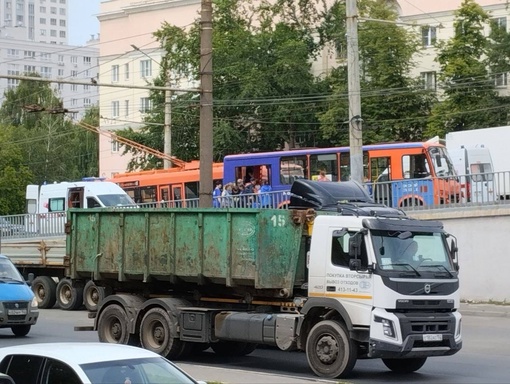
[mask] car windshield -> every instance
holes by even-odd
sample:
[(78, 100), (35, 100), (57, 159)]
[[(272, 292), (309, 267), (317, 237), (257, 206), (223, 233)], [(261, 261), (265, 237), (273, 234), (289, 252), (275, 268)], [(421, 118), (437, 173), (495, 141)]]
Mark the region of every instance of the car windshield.
[(394, 231), (372, 231), (372, 240), (379, 269), (385, 271), (407, 271), (418, 276), (424, 272), (442, 272), (448, 275), (455, 270), (447, 249), (443, 233), (413, 233), (409, 236), (398, 236), (402, 234)]
[(1, 282), (10, 281), (24, 281), (23, 277), (20, 274), (16, 268), (9, 260), (5, 259), (0, 259), (0, 280)]
[(170, 384), (196, 384), (196, 382), (189, 377), (167, 360), (161, 357), (150, 357), (148, 358), (142, 358), (100, 362), (96, 363), (82, 364), (81, 367), (89, 379), (92, 384), (123, 384), (127, 382), (134, 384)]
[(111, 194), (109, 195), (98, 195), (99, 200), (100, 200), (103, 205), (108, 207), (111, 206), (124, 206), (135, 205), (134, 201), (126, 194), (127, 195), (121, 194)]

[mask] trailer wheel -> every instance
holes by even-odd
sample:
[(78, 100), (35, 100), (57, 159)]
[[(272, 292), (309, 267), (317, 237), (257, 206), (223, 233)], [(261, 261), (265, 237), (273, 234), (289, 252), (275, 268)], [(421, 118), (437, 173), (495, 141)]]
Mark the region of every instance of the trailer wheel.
[(240, 354), (241, 356), (245, 356), (250, 354), (256, 350), (258, 346), (258, 344), (252, 343), (246, 343), (246, 345), (243, 349)]
[(99, 287), (90, 279), (85, 285), (83, 292), (83, 302), (87, 310), (91, 312), (96, 312), (99, 305), (106, 295), (106, 291), (104, 287)]
[(31, 328), (31, 325), (18, 325), (14, 326), (11, 326), (11, 329), (14, 335), (18, 337), (22, 337), (27, 335), (29, 332)]
[(100, 313), (98, 321), (98, 337), (100, 342), (104, 342), (117, 344), (134, 345), (136, 344), (134, 339), (128, 330), (127, 315), (125, 311), (121, 306), (114, 304), (108, 306)]
[(74, 310), (78, 309), (82, 306), (83, 302), (83, 286), (78, 285), (74, 285), (70, 279), (63, 279), (59, 281), (56, 290), (57, 302), (60, 308), (64, 310)]
[(386, 367), (395, 372), (400, 373), (411, 373), (416, 371), (420, 369), (426, 362), (427, 358), (417, 358), (399, 359), (395, 359), (383, 358), (382, 360)]
[[(220, 341), (212, 344), (211, 343), (211, 347), (216, 354), (223, 356), (243, 356), (249, 353), (243, 353), (245, 350), (248, 351), (248, 343), (244, 342), (226, 341)], [(250, 354), (253, 350), (249, 352)]]
[(144, 316), (141, 322), (140, 329), (140, 341), (142, 347), (166, 357), (170, 359), (174, 359), (179, 357), (183, 351), (183, 346), (182, 341), (177, 338), (177, 334), (175, 326), (172, 321), (168, 312), (161, 308), (156, 307), (149, 310)]
[(32, 281), (31, 287), (34, 294), (38, 302), (38, 308), (44, 309), (53, 308), (56, 302), (56, 288), (57, 284), (55, 282), (51, 277), (47, 276), (39, 276)]
[(318, 323), (312, 328), (308, 336), (306, 344), (306, 353), (308, 362), (310, 367), (318, 376), (330, 378), (346, 377), (352, 370), (356, 362), (357, 354), (357, 349), (356, 345), (350, 338), (347, 331), (343, 325), (335, 321), (326, 320)]

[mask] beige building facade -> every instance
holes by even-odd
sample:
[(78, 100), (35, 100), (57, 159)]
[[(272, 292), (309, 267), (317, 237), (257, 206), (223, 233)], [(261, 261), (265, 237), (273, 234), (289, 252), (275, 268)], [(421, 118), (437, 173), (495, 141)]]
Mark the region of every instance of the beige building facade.
[[(199, 16), (200, 0), (106, 0), (101, 2), (99, 18), (101, 38), (99, 82), (127, 85), (125, 89), (100, 87), (100, 99), (101, 129), (108, 132), (129, 127), (135, 128), (140, 127), (145, 111), (150, 110), (149, 91), (129, 88), (134, 85), (143, 86), (158, 76), (162, 52), (152, 33), (158, 29), (164, 21), (183, 28), (187, 27)], [(450, 39), (453, 35), (454, 11), (460, 7), (462, 0), (397, 0), (401, 21), (415, 25), (405, 27), (416, 29), (422, 36), (423, 48), (416, 60), (418, 64), (413, 75), (422, 77), (427, 87), (436, 89), (437, 83), (438, 64), (434, 60), (437, 53), (433, 46), (436, 41)], [(100, 175), (106, 177), (126, 171), (130, 156), (122, 154), (118, 144), (109, 137), (100, 136)], [(506, 0), (478, 0), (477, 2), (494, 18), (505, 25), (510, 12), (506, 7)], [(322, 57), (312, 64), (312, 70), (315, 75), (327, 74), (333, 66), (338, 65), (338, 54), (325, 48)], [(506, 73), (494, 79), (500, 88), (506, 91), (507, 87)], [(185, 81), (178, 85), (183, 88), (197, 87), (197, 84), (190, 84)]]

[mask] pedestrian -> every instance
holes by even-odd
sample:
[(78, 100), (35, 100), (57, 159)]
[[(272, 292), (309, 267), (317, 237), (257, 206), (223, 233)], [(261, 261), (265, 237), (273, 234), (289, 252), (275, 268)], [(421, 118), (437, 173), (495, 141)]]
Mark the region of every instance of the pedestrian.
[(320, 170), (319, 177), (318, 175), (317, 181), (330, 181), (326, 174), (325, 170)]
[(272, 204), (271, 194), (269, 193), (273, 190), (272, 189), (268, 181), (269, 180), (263, 179), (262, 181), (262, 185), (259, 192), (260, 193), (260, 197), (261, 207), (264, 208), (271, 208)]
[(228, 208), (232, 206), (232, 187), (233, 183), (227, 183), (224, 187), (223, 191), (221, 195), (221, 207)]
[(222, 207), (221, 206), (221, 200), (222, 188), (222, 184), (219, 180), (218, 182), (217, 180), (216, 185), (213, 191), (213, 207), (218, 208)]

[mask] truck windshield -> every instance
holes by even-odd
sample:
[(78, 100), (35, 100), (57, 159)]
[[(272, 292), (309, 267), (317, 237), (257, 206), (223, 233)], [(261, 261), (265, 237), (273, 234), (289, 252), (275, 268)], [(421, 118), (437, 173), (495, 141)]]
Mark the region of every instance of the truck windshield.
[(454, 267), (446, 247), (446, 242), (442, 233), (412, 233), (408, 232), (409, 236), (402, 236), (402, 232), (388, 231), (372, 231), (372, 240), (378, 268), (383, 271), (407, 271), (414, 275), (419, 276), (427, 271), (449, 275), (454, 271)]
[(441, 177), (449, 177), (456, 176), (456, 173), (454, 169), (453, 165), (449, 157), (445, 148), (437, 146), (431, 146), (428, 150), (436, 176)]
[(107, 207), (112, 206), (126, 206), (135, 205), (134, 201), (128, 196), (130, 195), (118, 194), (111, 194), (107, 195), (99, 195), (97, 196), (103, 205)]

